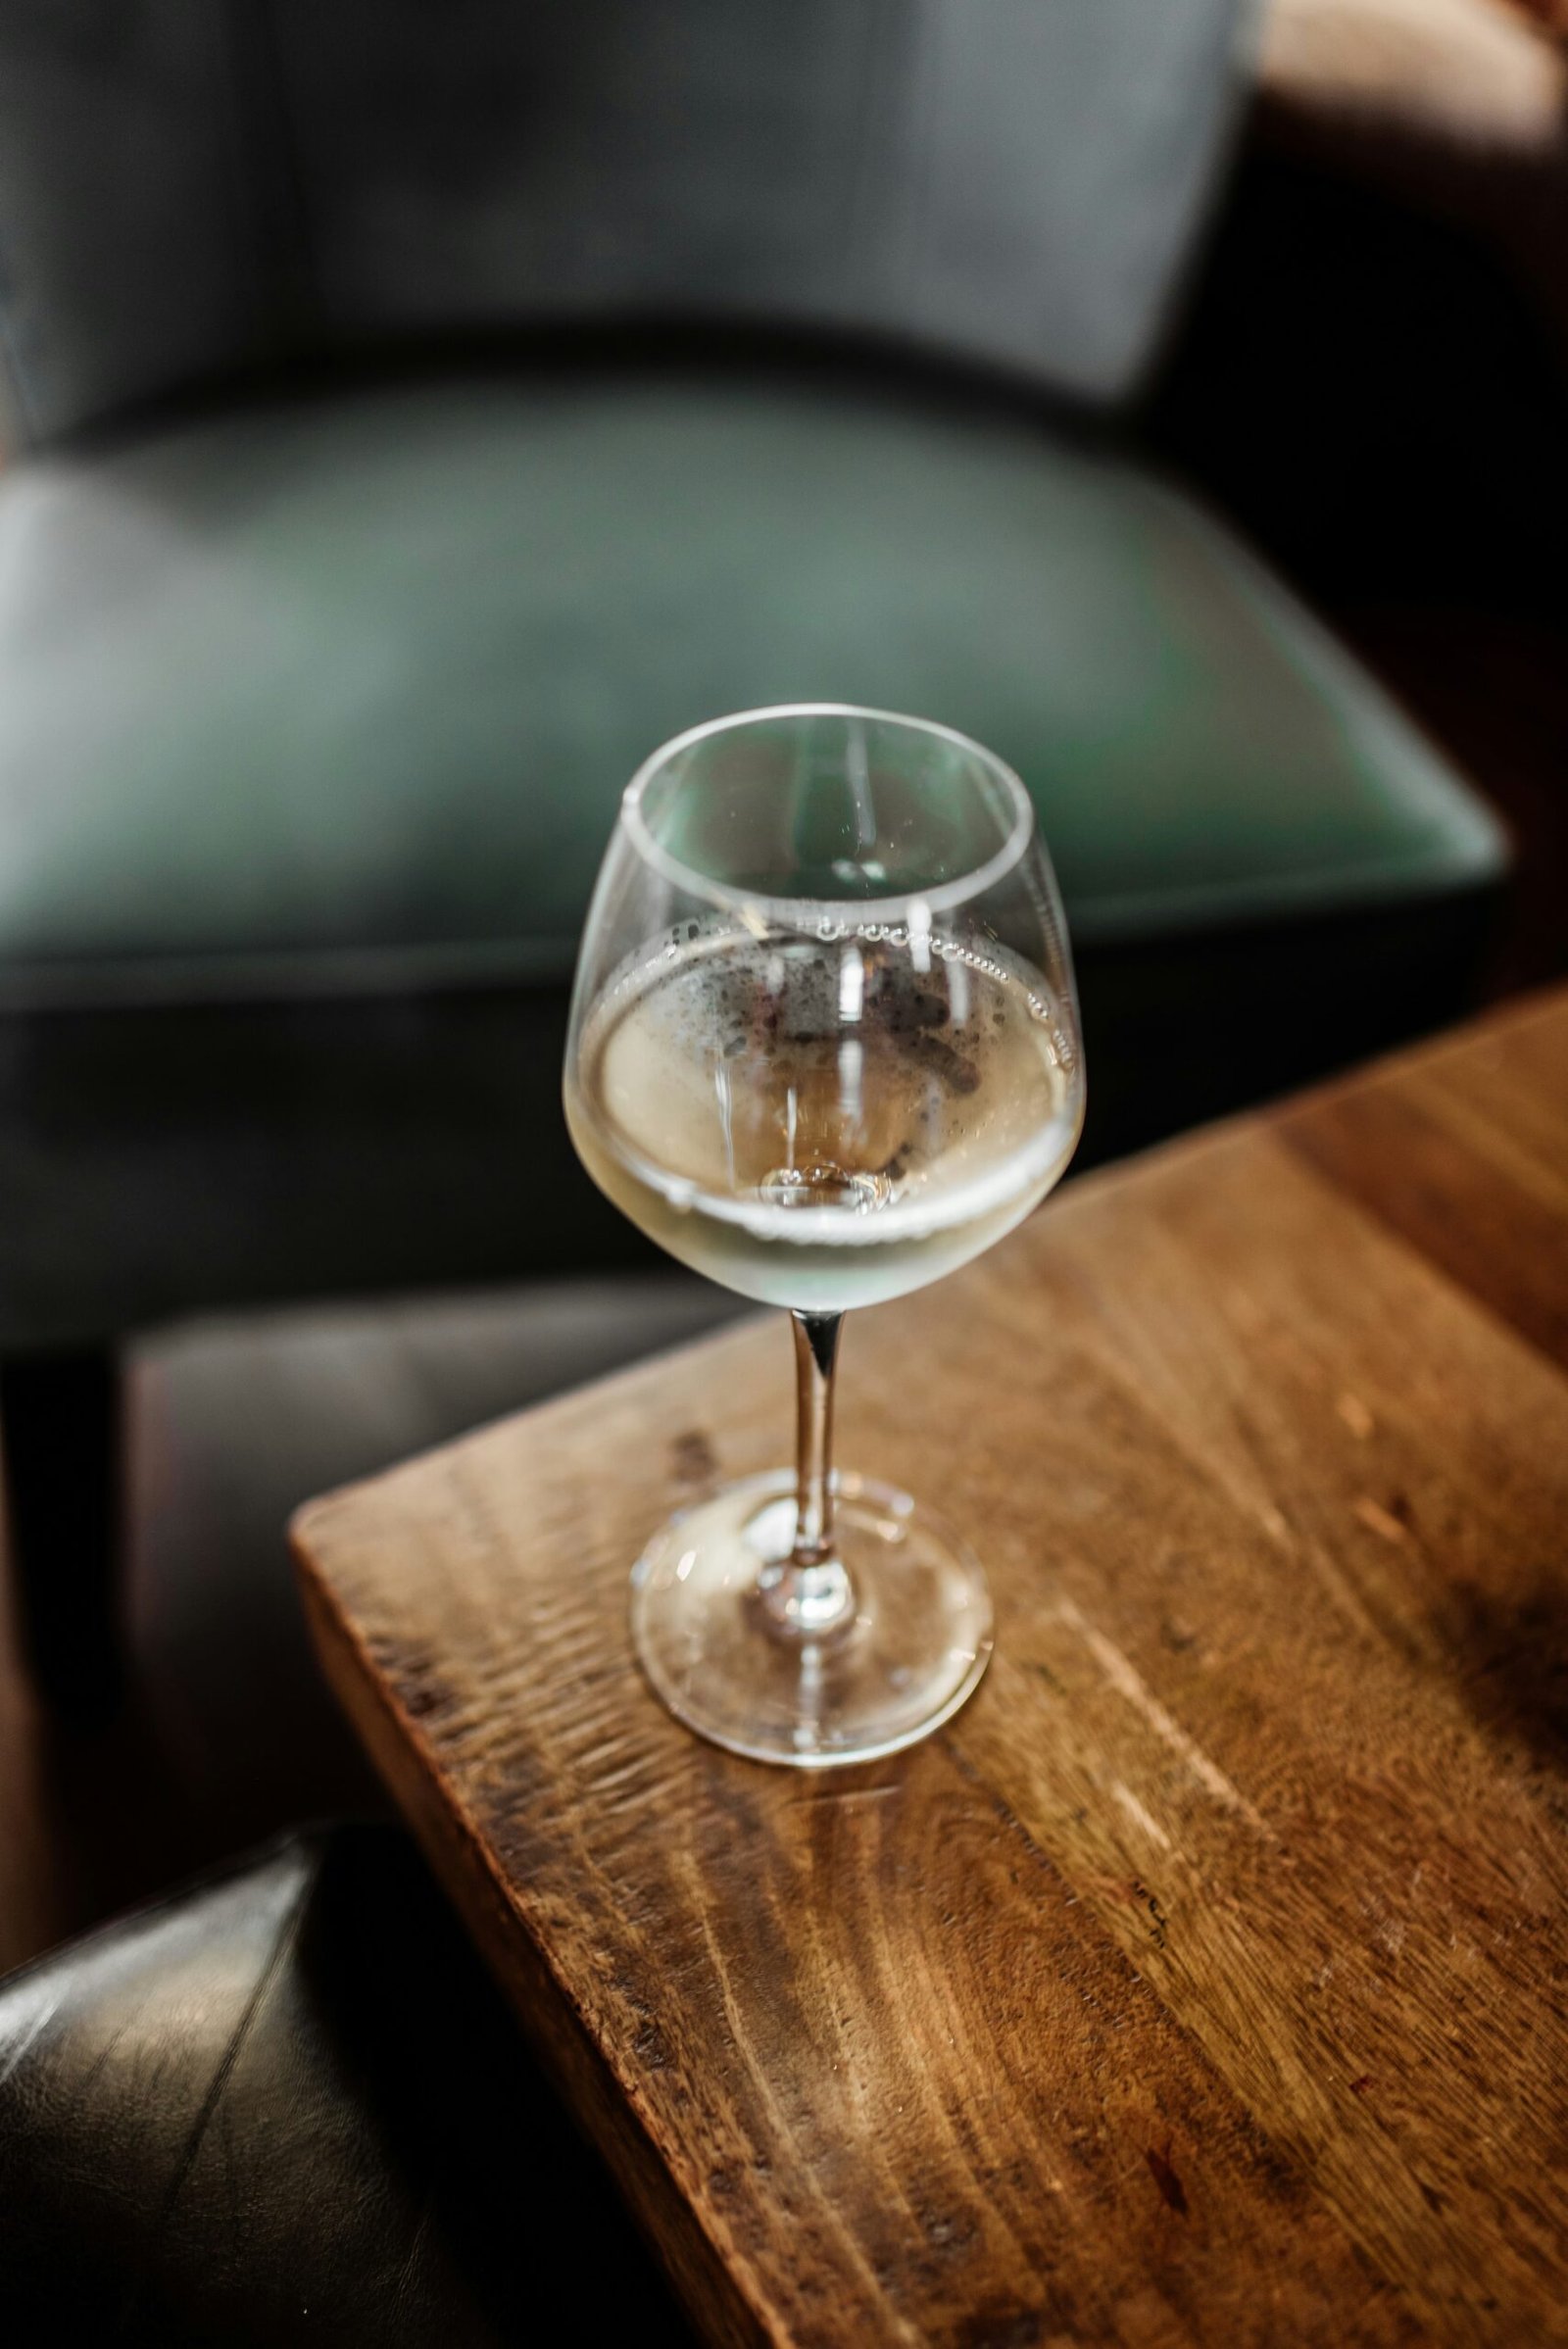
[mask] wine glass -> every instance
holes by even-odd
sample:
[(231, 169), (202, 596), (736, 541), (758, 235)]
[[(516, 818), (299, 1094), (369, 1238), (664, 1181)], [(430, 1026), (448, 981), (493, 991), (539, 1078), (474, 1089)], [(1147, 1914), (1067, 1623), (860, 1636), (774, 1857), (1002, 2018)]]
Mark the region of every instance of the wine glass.
[(655, 754), (628, 785), (592, 902), (579, 956), (564, 1068), (565, 1116), (582, 1162), (609, 1199), (671, 1254), (738, 1293), (791, 1311), (797, 1349), (798, 1465), (729, 1485), (657, 1531), (632, 1574), (631, 1624), (637, 1658), (658, 1695), (688, 1726), (733, 1752), (804, 1768), (863, 1761), (915, 1741), (952, 1715), (978, 1684), (990, 1655), (993, 1611), (983, 1570), (962, 1539), (902, 1491), (831, 1468), (834, 1375), (843, 1313), (919, 1289), (990, 1247), (1028, 1213), (1062, 1174), (1081, 1129), (1085, 1086), (1072, 970), (1058, 897), (1029, 798), (1013, 772), (978, 744), (937, 723), (844, 706), (804, 704), (745, 713), (695, 727)]

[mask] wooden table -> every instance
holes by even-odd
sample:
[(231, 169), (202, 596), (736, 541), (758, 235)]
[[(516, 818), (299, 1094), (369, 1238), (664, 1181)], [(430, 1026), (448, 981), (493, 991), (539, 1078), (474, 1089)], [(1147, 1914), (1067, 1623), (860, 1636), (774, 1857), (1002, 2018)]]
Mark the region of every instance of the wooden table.
[(977, 1699), (930, 1744), (858, 1772), (808, 1777), (735, 1761), (691, 1739), (644, 1692), (623, 1635), (625, 1574), (651, 1525), (707, 1484), (787, 1452), (790, 1348), (778, 1321), (756, 1323), (504, 1423), (304, 1511), (297, 1528), (306, 1598), (326, 1666), (374, 1757), (711, 2340), (853, 2344), (1568, 2342), (1568, 994), (1524, 1006), (1321, 1095), (1084, 1180), (965, 1275), (853, 1326), (845, 1349), (840, 1457), (925, 1494), (973, 1535), (998, 1594), (998, 1655)]

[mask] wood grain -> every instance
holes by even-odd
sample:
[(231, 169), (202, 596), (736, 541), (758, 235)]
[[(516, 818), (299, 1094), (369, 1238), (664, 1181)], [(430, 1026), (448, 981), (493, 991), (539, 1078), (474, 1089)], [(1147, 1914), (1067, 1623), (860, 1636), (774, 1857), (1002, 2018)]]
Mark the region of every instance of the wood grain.
[(1394, 1084), (1364, 1080), (1340, 1087), (1281, 1121), (1283, 1135), (1334, 1181), (1568, 1368), (1568, 1024), (1547, 998), (1412, 1061)]
[[(1551, 1075), (1568, 1063), (1567, 997), (1265, 1119), (1235, 1125), (1080, 1185), (977, 1267), (852, 1330), (841, 1396), (841, 1457), (929, 1495), (982, 1546), (998, 1597), (998, 1659), (978, 1697), (937, 1740), (896, 1761), (813, 1782), (733, 1761), (691, 1740), (645, 1694), (625, 1648), (624, 1575), (648, 1529), (687, 1493), (783, 1453), (789, 1352), (781, 1330), (757, 1324), (470, 1438), (306, 1511), (295, 1530), (310, 1616), (339, 1693), (712, 2339), (835, 2343), (1568, 2341), (1566, 2029), (1568, 1386), (1541, 1301), (1568, 1267), (1568, 1120)], [(1395, 1110), (1450, 1138), (1404, 1185), (1382, 1153)], [(1548, 1222), (1494, 1210), (1494, 1183)], [(1511, 1231), (1544, 1270), (1502, 1264)]]

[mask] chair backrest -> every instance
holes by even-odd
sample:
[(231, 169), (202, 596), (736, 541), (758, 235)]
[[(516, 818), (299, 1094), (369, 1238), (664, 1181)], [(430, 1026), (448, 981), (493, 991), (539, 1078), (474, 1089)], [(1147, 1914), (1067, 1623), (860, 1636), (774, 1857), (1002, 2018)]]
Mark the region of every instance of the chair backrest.
[(13, 439), (34, 439), (214, 371), (395, 338), (567, 319), (716, 318), (892, 335), (1105, 404), (1129, 390), (1150, 354), (1221, 160), (1238, 81), (1237, 29), (1246, 0), (0, 0), (0, 329)]

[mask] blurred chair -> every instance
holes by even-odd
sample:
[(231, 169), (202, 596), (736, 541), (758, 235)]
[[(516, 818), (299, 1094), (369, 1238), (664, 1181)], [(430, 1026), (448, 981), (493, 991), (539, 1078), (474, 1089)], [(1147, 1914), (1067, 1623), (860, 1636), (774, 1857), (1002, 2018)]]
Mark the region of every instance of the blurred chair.
[(1451, 241), (1484, 257), (1540, 311), (1562, 358), (1568, 358), (1568, 6), (1561, 0), (1268, 0), (1257, 57), (1259, 126), (1269, 146), (1350, 184), (1359, 183), (1458, 233)]
[(220, 1874), (119, 1920), (0, 1982), (0, 2301), (13, 2341), (116, 2341), (130, 2349), (258, 2349), (317, 2339), (340, 2349), (495, 2349), (524, 2341), (592, 2349), (635, 2339), (647, 2349), (687, 2349), (693, 2339), (609, 2178), (525, 2051), (513, 2018), (406, 1837), (390, 1829), (345, 1826), (291, 1835)]
[(557, 1105), (558, 1044), (576, 929), (621, 784), (651, 746), (704, 715), (787, 699), (846, 699), (939, 715), (1001, 750), (1034, 791), (1067, 894), (1087, 1011), (1094, 1150), (1121, 1149), (1433, 1023), (1463, 1006), (1503, 848), (1494, 822), (1355, 667), (1219, 526), (1111, 447), (1102, 426), (1146, 376), (1220, 177), (1244, 78), (1233, 0), (699, 0), (512, 7), (415, 0), (0, 0), (0, 327), (16, 461), (0, 485), (0, 1398), (33, 1655), (61, 1696), (110, 1685), (118, 1341), (184, 1310), (312, 1293), (519, 1277), (631, 1246), (570, 1160)]

